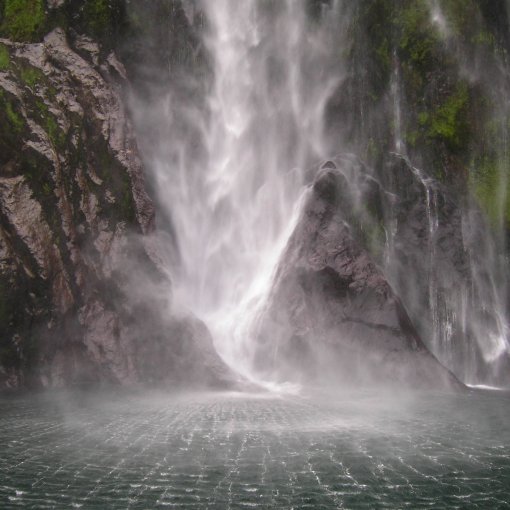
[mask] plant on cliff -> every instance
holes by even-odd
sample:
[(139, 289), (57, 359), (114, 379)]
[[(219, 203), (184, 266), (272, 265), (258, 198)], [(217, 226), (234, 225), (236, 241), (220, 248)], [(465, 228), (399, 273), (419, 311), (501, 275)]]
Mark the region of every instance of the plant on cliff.
[(476, 198), (493, 226), (498, 227), (501, 220), (507, 227), (510, 226), (510, 183), (507, 175), (509, 162), (508, 155), (506, 160), (500, 161), (496, 158), (485, 156), (475, 161), (472, 169), (470, 173), (470, 185)]
[(2, 44), (0, 44), (0, 71), (2, 71), (7, 70), (10, 66), (10, 55), (8, 50), (6, 46)]
[[(430, 121), (428, 129), (428, 136), (433, 139), (444, 141), (450, 150), (455, 151), (460, 150), (466, 146), (466, 140), (469, 135), (469, 127), (467, 119), (467, 114), (470, 106), (468, 86), (464, 83), (459, 83), (455, 91), (440, 105), (430, 114)], [(429, 115), (424, 115), (427, 120)], [(423, 116), (420, 120), (422, 122)]]
[(44, 3), (42, 0), (4, 0), (3, 11), (3, 19), (0, 28), (1, 33), (14, 40), (19, 41), (33, 41), (38, 39), (44, 34), (46, 17)]

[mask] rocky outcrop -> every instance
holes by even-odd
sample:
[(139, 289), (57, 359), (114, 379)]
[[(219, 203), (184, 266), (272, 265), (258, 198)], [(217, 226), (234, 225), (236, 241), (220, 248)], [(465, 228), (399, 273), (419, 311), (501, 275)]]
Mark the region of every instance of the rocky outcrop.
[[(507, 298), (504, 291), (508, 275), (507, 259), (499, 255), (495, 242), (487, 235), (491, 227), (478, 206), (468, 197), (463, 197), (450, 188), (430, 177), (421, 169), (414, 167), (408, 157), (397, 154), (388, 154), (379, 180), (387, 192), (380, 194), (381, 213), (378, 218), (388, 227), (388, 255), (384, 265), (398, 294), (406, 304), (409, 314), (421, 336), (430, 340), (429, 344), (441, 361), (463, 380), (476, 380), (495, 385), (507, 385), (510, 363), (505, 340), (507, 328), (501, 313)], [(499, 274), (500, 282), (493, 281), (493, 273)]]
[[(258, 345), (258, 367), (264, 371), (275, 372), (284, 379), (294, 377), (296, 373), (304, 373), (306, 378), (318, 381), (339, 380), (348, 384), (395, 384), (407, 387), (430, 388), (460, 387), (458, 380), (432, 356), (416, 332), (403, 305), (368, 252), (359, 240), (353, 218), (359, 218), (359, 209), (366, 202), (368, 196), (376, 197), (381, 191), (376, 181), (356, 169), (351, 159), (338, 162), (327, 162), (320, 171), (308, 194), (301, 217), (289, 241), (278, 268), (269, 300), (259, 319), (257, 335)], [(350, 190), (348, 176), (358, 179), (359, 202)], [(340, 172), (336, 167), (340, 164), (344, 166)], [(267, 363), (268, 359), (273, 361), (270, 367)]]
[(25, 385), (54, 387), (72, 384), (107, 382), (126, 384), (148, 381), (155, 382), (179, 378), (222, 385), (230, 376), (227, 369), (215, 353), (210, 336), (204, 326), (192, 317), (176, 317), (171, 310), (169, 280), (161, 265), (154, 233), (154, 208), (145, 188), (142, 165), (128, 116), (123, 103), (123, 87), (127, 84), (124, 69), (113, 52), (105, 55), (93, 40), (74, 34), (72, 41), (61, 29), (55, 29), (40, 43), (26, 44), (0, 39), (0, 389)]

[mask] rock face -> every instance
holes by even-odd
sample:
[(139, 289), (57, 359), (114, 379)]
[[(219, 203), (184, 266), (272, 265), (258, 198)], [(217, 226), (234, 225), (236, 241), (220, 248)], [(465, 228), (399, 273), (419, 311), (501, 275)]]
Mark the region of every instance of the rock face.
[(423, 171), (413, 166), (408, 158), (397, 154), (389, 154), (380, 179), (387, 193), (379, 193), (381, 208), (380, 221), (393, 226), (388, 237), (389, 253), (384, 265), (397, 292), (405, 304), (414, 323), (421, 336), (427, 339), (437, 355), (460, 379), (484, 381), (488, 384), (507, 385), (510, 361), (505, 345), (506, 327), (499, 314), (505, 299), (490, 273), (496, 268), (502, 283), (508, 279), (507, 259), (498, 256), (496, 247), (487, 235), (491, 227), (477, 206), (467, 197), (460, 196), (436, 180), (425, 176)]
[(59, 386), (103, 381), (123, 384), (179, 378), (205, 383), (221, 384), (230, 377), (228, 370), (217, 356), (206, 328), (192, 317), (177, 317), (171, 310), (169, 281), (161, 266), (154, 231), (155, 225), (153, 205), (145, 190), (143, 170), (129, 120), (123, 105), (124, 68), (112, 52), (104, 56), (96, 42), (76, 35), (71, 42), (63, 30), (55, 29), (40, 43), (26, 44), (0, 39), (0, 389), (21, 386)]
[[(260, 316), (258, 332), (258, 366), (270, 372), (276, 371), (283, 379), (290, 378), (300, 371), (313, 380), (322, 381), (331, 379), (354, 384), (395, 384), (410, 387), (444, 388), (461, 384), (428, 351), (413, 326), (404, 307), (369, 254), (358, 241), (353, 224), (353, 214), (356, 210), (355, 197), (348, 190), (347, 171), (340, 172), (332, 161), (324, 165), (310, 190), (299, 222), (289, 241), (276, 274), (273, 289), (266, 307)], [(361, 202), (379, 193), (378, 183), (356, 171), (357, 178), (365, 181), (357, 183)], [(272, 360), (272, 366), (267, 365), (267, 359)]]

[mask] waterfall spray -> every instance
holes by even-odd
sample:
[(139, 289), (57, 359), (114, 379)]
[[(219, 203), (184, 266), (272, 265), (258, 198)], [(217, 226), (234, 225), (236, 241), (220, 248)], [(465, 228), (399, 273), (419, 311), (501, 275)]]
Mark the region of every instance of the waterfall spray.
[(183, 262), (181, 273), (176, 279), (175, 300), (198, 314), (212, 331), (218, 351), (229, 364), (246, 375), (250, 374), (250, 328), (271, 284), (271, 276), (294, 223), (306, 179), (305, 172), (310, 164), (328, 155), (323, 131), (325, 106), (342, 79), (342, 70), (334, 50), (343, 34), (332, 30), (339, 17), (341, 2), (326, 3), (316, 19), (310, 19), (304, 2), (287, 1), (267, 3), (256, 1), (218, 0), (201, 4), (208, 22), (203, 41), (210, 56), (213, 74), (204, 112), (193, 121), (201, 135), (205, 156), (181, 149), (183, 145), (178, 139), (173, 150), (174, 158), (160, 158), (154, 166), (161, 203), (167, 205), (176, 230)]
[[(457, 264), (441, 247), (445, 223), (452, 219), (442, 216), (443, 192), (424, 149), (408, 146), (410, 110), (406, 97), (408, 80), (404, 75), (398, 45), (390, 49), (388, 81), (378, 100), (375, 121), (361, 99), (365, 95), (375, 101), (360, 79), (360, 90), (352, 89), (353, 75), (363, 76), (363, 51), (350, 53), (353, 15), (340, 0), (314, 3), (288, 0), (278, 2), (219, 0), (194, 3), (206, 19), (199, 33), (209, 67), (201, 78), (202, 99), (179, 97), (171, 87), (156, 108), (166, 127), (150, 158), (161, 217), (170, 217), (180, 253), (180, 266), (173, 271), (174, 305), (192, 309), (211, 329), (218, 352), (235, 369), (254, 379), (254, 329), (272, 285), (274, 272), (299, 214), (300, 200), (313, 175), (309, 171), (316, 163), (341, 152), (363, 153), (371, 122), (382, 135), (391, 133), (389, 143), (379, 142), (383, 150), (397, 153), (420, 190), (426, 239), (420, 267), (407, 267), (402, 259), (407, 257), (406, 218), (390, 204), (382, 220), (371, 226), (386, 233), (384, 255), (378, 262), (402, 299), (426, 346), (465, 382), (490, 382), (509, 350), (506, 320), (507, 284), (498, 284), (498, 275), (506, 274), (507, 262), (500, 257), (505, 248), (503, 224), (507, 197), (504, 165), (507, 158), (505, 112), (493, 115), (502, 129), (497, 148), (502, 182), (496, 199), (497, 235), (485, 230), (473, 203), (462, 205), (461, 231), (463, 255), (470, 268), (448, 273)], [(466, 62), (461, 45), (450, 43), (454, 36), (440, 2), (429, 2), (429, 22), (452, 57), (454, 72), (491, 90), (479, 68)], [(392, 194), (391, 183), (399, 179), (390, 168), (374, 167), (371, 175)], [(505, 83), (498, 84), (498, 91), (505, 91)]]

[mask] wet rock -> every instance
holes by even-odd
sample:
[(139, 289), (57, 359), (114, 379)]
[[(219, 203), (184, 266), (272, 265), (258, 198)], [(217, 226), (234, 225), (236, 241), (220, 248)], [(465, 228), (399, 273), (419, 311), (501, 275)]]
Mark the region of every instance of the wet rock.
[[(385, 159), (380, 181), (388, 193), (380, 196), (384, 212), (379, 217), (388, 227), (388, 259), (384, 265), (422, 338), (426, 339), (436, 355), (461, 379), (467, 381), (481, 381), (490, 385), (509, 385), (510, 359), (505, 349), (506, 325), (500, 309), (506, 298), (500, 292), (506, 285), (494, 282), (491, 273), (496, 267), (502, 283), (508, 279), (508, 268), (506, 260), (498, 255), (499, 248), (487, 233), (491, 228), (477, 205), (468, 195), (445, 185), (430, 177), (431, 170), (416, 168), (407, 157), (397, 154), (389, 154)], [(394, 196), (393, 202), (388, 201), (387, 196)]]
[(62, 29), (54, 29), (41, 43), (25, 44), (1, 39), (10, 61), (0, 72), (0, 389), (25, 385), (40, 387), (59, 387), (76, 384), (137, 384), (144, 381), (171, 382), (177, 379), (219, 384), (232, 376), (215, 352), (205, 326), (193, 317), (175, 318), (171, 302), (171, 283), (163, 270), (155, 230), (154, 206), (146, 191), (143, 167), (124, 102), (128, 85), (124, 68), (113, 53), (103, 55), (96, 41), (77, 35), (70, 39)]
[[(345, 384), (392, 384), (418, 388), (444, 388), (461, 386), (457, 379), (431, 355), (414, 328), (404, 307), (370, 254), (357, 237), (357, 229), (349, 222), (358, 205), (345, 202), (352, 194), (343, 192), (349, 171), (365, 181), (357, 188), (368, 193), (375, 183), (351, 166), (353, 161), (346, 160), (324, 166), (311, 187), (300, 219), (281, 258), (268, 302), (260, 316), (256, 336), (258, 342), (257, 357), (259, 370), (285, 379), (296, 379), (296, 374), (305, 373), (304, 379), (318, 382), (339, 381)], [(333, 166), (343, 167), (341, 172)]]

